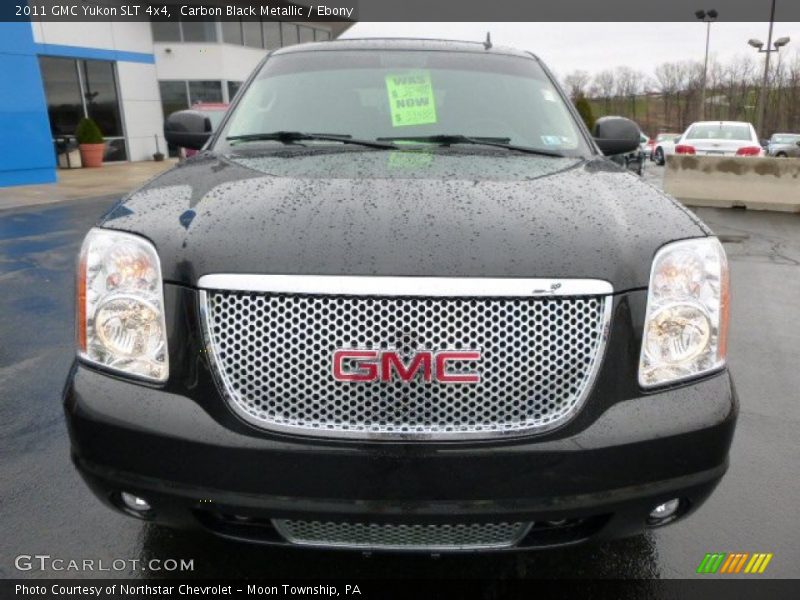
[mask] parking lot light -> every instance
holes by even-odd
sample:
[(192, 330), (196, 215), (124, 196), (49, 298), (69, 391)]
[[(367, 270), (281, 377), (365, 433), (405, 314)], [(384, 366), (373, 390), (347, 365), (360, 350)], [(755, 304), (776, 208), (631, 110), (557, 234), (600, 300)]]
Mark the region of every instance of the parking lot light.
[(707, 23), (707, 30), (705, 54), (703, 75), (701, 97), (700, 120), (705, 120), (705, 114), (706, 86), (710, 36), (710, 28), (711, 22), (717, 19), (718, 13), (714, 8), (707, 11), (702, 9), (694, 12), (697, 19)]
[(772, 39), (773, 33), (773, 28), (775, 16), (776, 0), (772, 0), (767, 44), (765, 49), (763, 42), (757, 39), (752, 39), (748, 40), (748, 44), (757, 49), (758, 53), (766, 53), (762, 84), (759, 96), (756, 130), (759, 138), (765, 138), (764, 123), (766, 112), (767, 91), (770, 57), (771, 53), (779, 51), (781, 47), (785, 46), (790, 42), (790, 38), (786, 36), (779, 38), (773, 43)]

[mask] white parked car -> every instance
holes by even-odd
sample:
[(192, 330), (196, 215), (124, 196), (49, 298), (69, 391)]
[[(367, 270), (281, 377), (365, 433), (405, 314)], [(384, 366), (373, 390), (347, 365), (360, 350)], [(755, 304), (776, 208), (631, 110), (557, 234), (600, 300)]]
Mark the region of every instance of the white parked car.
[(674, 133), (659, 133), (654, 140), (653, 149), (650, 159), (654, 161), (659, 165), (665, 165), (666, 156), (674, 154), (676, 142), (680, 136), (680, 134)]
[(681, 136), (676, 143), (675, 154), (718, 156), (764, 156), (764, 151), (757, 136), (755, 129), (752, 124), (745, 122), (723, 121), (694, 122)]
[(651, 157), (654, 140), (644, 133), (640, 131), (640, 151), (644, 157), (649, 158)]

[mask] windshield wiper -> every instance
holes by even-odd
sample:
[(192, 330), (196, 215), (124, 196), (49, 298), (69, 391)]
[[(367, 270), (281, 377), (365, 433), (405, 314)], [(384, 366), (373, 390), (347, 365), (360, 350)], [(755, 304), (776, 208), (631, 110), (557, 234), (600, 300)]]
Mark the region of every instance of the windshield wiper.
[(339, 134), (305, 133), (297, 131), (279, 131), (275, 132), (237, 135), (227, 137), (225, 141), (234, 142), (269, 141), (277, 141), (286, 144), (291, 144), (300, 141), (319, 140), (340, 142), (344, 144), (351, 144), (364, 146), (381, 149), (399, 149), (396, 145), (384, 142), (367, 140), (355, 139), (351, 136), (347, 134)]
[(525, 146), (521, 146), (510, 144), (510, 138), (506, 137), (474, 137), (457, 134), (438, 134), (440, 135), (422, 136), (394, 137), (381, 137), (376, 139), (379, 141), (404, 141), (426, 143), (432, 143), (444, 145), (459, 144), (473, 144), (504, 148), (510, 150), (545, 156), (556, 157), (564, 157), (563, 153)]

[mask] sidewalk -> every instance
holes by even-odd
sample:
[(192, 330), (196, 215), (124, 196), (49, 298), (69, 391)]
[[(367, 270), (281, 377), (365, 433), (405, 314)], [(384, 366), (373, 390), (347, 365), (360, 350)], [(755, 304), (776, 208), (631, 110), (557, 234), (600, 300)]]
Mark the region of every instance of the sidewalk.
[(100, 168), (62, 169), (57, 170), (58, 181), (53, 184), (8, 187), (0, 188), (0, 210), (18, 207), (55, 203), (66, 200), (124, 195), (158, 174), (176, 165), (177, 159), (169, 159), (162, 162), (148, 161), (106, 165)]

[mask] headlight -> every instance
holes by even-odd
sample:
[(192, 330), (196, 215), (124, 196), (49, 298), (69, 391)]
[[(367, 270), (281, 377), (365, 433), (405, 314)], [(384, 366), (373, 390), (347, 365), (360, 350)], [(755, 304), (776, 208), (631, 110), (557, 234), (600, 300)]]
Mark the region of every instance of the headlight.
[(639, 368), (639, 383), (644, 387), (651, 387), (686, 379), (718, 369), (724, 365), (726, 357), (729, 298), (729, 277), (726, 255), (718, 239), (711, 237), (674, 242), (665, 246), (655, 255), (651, 273)]
[(163, 303), (163, 289), (159, 260), (154, 247), (146, 240), (134, 235), (102, 229), (92, 229), (85, 238), (81, 251), (78, 271), (77, 294), (77, 338), (79, 355), (85, 360), (110, 369), (138, 377), (161, 382), (168, 378), (168, 358)]

